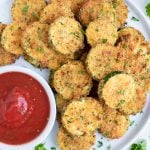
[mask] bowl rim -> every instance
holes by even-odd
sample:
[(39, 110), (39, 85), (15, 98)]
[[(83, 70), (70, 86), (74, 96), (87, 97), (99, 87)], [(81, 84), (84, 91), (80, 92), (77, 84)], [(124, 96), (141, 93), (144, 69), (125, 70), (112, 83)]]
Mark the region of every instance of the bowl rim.
[(3, 66), (5, 67), (0, 67), (0, 74), (11, 72), (18, 72), (26, 74), (30, 76), (39, 82), (42, 86), (47, 94), (50, 105), (50, 112), (49, 116), (50, 116), (48, 121), (47, 124), (42, 132), (37, 137), (30, 141), (26, 143), (15, 145), (8, 144), (6, 143), (0, 142), (0, 148), (7, 149), (16, 150), (20, 149), (22, 150), (26, 150), (30, 148), (32, 148), (38, 144), (42, 143), (48, 136), (50, 133), (54, 125), (56, 118), (56, 106), (54, 94), (52, 91), (51, 87), (50, 87), (45, 79), (37, 73), (27, 68), (18, 66)]

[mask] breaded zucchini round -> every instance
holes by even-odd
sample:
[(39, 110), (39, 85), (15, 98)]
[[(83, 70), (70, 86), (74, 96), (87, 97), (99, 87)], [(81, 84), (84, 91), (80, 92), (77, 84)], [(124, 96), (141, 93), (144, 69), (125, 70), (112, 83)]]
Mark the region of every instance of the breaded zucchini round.
[(96, 137), (94, 133), (93, 134), (89, 134), (82, 136), (73, 136), (68, 133), (63, 127), (60, 127), (59, 132), (58, 130), (57, 141), (59, 146), (61, 150), (89, 150), (94, 143), (95, 143), (96, 139)]
[(12, 7), (12, 17), (14, 22), (21, 22), (29, 24), (29, 23), (39, 20), (40, 14), (42, 10), (43, 10), (46, 5), (46, 1), (44, 0), (38, 0), (38, 3), (37, 0), (15, 0)]
[(100, 133), (101, 133), (105, 136), (112, 139), (116, 139), (122, 137), (126, 132), (129, 126), (129, 120), (127, 116), (123, 115), (115, 110), (108, 107), (109, 106), (104, 105), (104, 106), (103, 110), (104, 108), (103, 121), (102, 119), (100, 126), (99, 124), (99, 129)]
[(110, 21), (106, 19), (102, 20), (98, 19), (90, 23), (86, 30), (86, 34), (87, 40), (90, 45), (94, 47), (95, 46), (99, 43), (105, 44), (108, 43), (114, 45), (118, 37), (117, 28), (115, 24), (110, 22)]
[(63, 54), (69, 54), (67, 55), (80, 51), (84, 46), (84, 36), (82, 32), (82, 28), (78, 22), (74, 19), (66, 17), (61, 17), (57, 19), (51, 25), (49, 31), (49, 40), (52, 47), (57, 51)]
[(40, 22), (50, 24), (56, 20), (58, 18), (62, 16), (64, 16), (72, 18), (74, 17), (74, 15), (71, 10), (71, 9), (67, 3), (65, 3), (65, 4), (60, 1), (61, 2), (55, 2), (50, 4), (44, 8), (45, 9), (41, 12), (40, 21)]
[(136, 84), (132, 76), (125, 74), (119, 74), (112, 77), (105, 83), (103, 88), (102, 91), (102, 96), (106, 104), (111, 108), (112, 108), (116, 109), (121, 107), (134, 99), (135, 99), (136, 93)]
[(100, 80), (104, 78), (107, 74), (113, 71), (120, 71), (122, 70), (122, 66), (121, 65), (118, 61), (117, 59), (118, 55), (118, 52), (121, 50), (116, 47), (110, 46), (112, 45), (106, 45), (104, 44), (100, 45), (100, 44), (95, 47), (91, 49), (88, 55), (86, 60), (87, 68), (87, 69), (92, 76), (95, 80)]
[(23, 47), (25, 51), (25, 55), (26, 54), (32, 58), (32, 59), (38, 61), (36, 62), (40, 62), (40, 66), (42, 66), (53, 69), (57, 69), (58, 68), (70, 58), (68, 57), (56, 52), (52, 48), (48, 47), (48, 42), (47, 44), (48, 38), (48, 33), (49, 25), (40, 23), (38, 22), (36, 22), (27, 27), (23, 35), (22, 42)]
[(98, 127), (100, 123), (101, 118), (102, 120), (103, 111), (102, 107), (100, 103), (94, 99), (89, 97), (84, 97), (77, 101), (72, 101), (66, 108), (63, 114), (62, 119), (63, 126), (67, 129), (67, 131), (73, 135), (80, 136), (90, 133), (93, 133)]
[(25, 54), (24, 57), (24, 59), (34, 66), (38, 68), (47, 68), (47, 65), (44, 63), (43, 65), (42, 62), (38, 61), (39, 60), (34, 59), (31, 57)]
[(8, 52), (18, 56), (23, 54), (23, 49), (21, 45), (21, 40), (22, 34), (26, 26), (24, 23), (13, 23), (15, 24), (11, 24), (7, 26), (4, 30), (2, 34), (1, 41), (1, 43), (4, 49)]
[(136, 90), (136, 95), (135, 99), (131, 101), (119, 108), (119, 111), (127, 115), (133, 115), (140, 112), (143, 108), (146, 102), (147, 95), (143, 88), (144, 87), (138, 87)]
[[(16, 62), (14, 61), (18, 58), (17, 57), (10, 53), (5, 51), (2, 47), (1, 43), (0, 46), (0, 66), (2, 66), (13, 63), (14, 62)], [(6, 26), (7, 25), (1, 24), (0, 25), (0, 40), (1, 38), (2, 33)]]
[(87, 72), (82, 62), (78, 61), (69, 61), (69, 62), (65, 64), (54, 73), (53, 86), (54, 84), (55, 89), (59, 94), (63, 96), (64, 99), (75, 99), (79, 98), (83, 96), (87, 96), (89, 93), (92, 87), (92, 80), (88, 73)]
[(119, 41), (118, 46), (119, 46), (125, 49), (129, 49), (133, 50), (133, 51), (137, 49), (142, 42), (144, 41), (144, 37), (141, 32), (136, 29), (132, 27), (126, 27), (122, 29), (121, 29), (118, 34), (119, 37)]
[(64, 99), (60, 94), (56, 94), (56, 98), (55, 96), (56, 100), (56, 104), (58, 112), (61, 112), (59, 113), (63, 112), (64, 109), (68, 104), (71, 100), (67, 99)]
[(113, 6), (116, 11), (116, 16), (117, 20), (116, 18), (117, 22), (117, 26), (120, 27), (126, 22), (128, 15), (128, 10), (127, 5), (126, 5), (124, 0), (112, 0), (112, 2)]
[(79, 8), (80, 9), (82, 5), (85, 0), (51, 0), (53, 4), (54, 3), (57, 2), (62, 3), (66, 3), (64, 4), (69, 3), (70, 3), (70, 6), (72, 11), (75, 15), (76, 16), (77, 16), (79, 12)]
[(80, 9), (79, 15), (79, 19), (82, 25), (84, 26), (88, 26), (90, 22), (91, 22), (99, 18), (100, 19), (108, 19), (109, 21), (114, 23), (116, 20), (116, 12), (113, 7), (111, 2), (104, 0), (89, 0), (85, 1)]

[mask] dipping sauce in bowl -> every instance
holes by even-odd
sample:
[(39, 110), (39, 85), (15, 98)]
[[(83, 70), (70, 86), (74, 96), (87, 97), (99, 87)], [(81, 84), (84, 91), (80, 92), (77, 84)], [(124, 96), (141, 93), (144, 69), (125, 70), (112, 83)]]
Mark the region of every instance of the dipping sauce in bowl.
[(0, 74), (0, 142), (7, 143), (5, 144), (17, 145), (26, 143), (34, 139), (39, 136), (46, 126), (50, 117), (50, 104), (48, 96), (45, 90), (41, 84), (35, 79), (29, 75), (19, 72), (8, 72)]

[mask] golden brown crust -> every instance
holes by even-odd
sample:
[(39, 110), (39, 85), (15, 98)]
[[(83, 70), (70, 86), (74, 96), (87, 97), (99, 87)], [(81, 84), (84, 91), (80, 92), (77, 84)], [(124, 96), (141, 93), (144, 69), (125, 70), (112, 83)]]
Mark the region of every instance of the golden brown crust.
[(95, 47), (91, 49), (87, 57), (86, 61), (87, 69), (91, 75), (92, 75), (93, 79), (100, 80), (104, 78), (107, 74), (113, 71), (122, 71), (122, 67), (120, 63), (117, 61), (118, 53), (121, 50), (117, 48), (110, 45), (106, 45), (104, 44), (102, 45), (100, 44)]
[(142, 87), (138, 87), (136, 90), (136, 98), (126, 104), (119, 108), (119, 111), (127, 115), (135, 115), (135, 114), (140, 112), (140, 110), (141, 112), (146, 102), (147, 97), (146, 97), (147, 95), (143, 88), (144, 87), (140, 88)]
[(127, 130), (129, 125), (129, 121), (127, 116), (123, 115), (115, 110), (108, 107), (109, 106), (104, 105), (104, 112), (103, 119), (100, 124), (99, 127), (99, 129), (100, 133), (101, 133), (108, 138), (113, 139), (117, 139), (121, 137), (125, 134)]
[(55, 89), (59, 94), (63, 96), (64, 99), (74, 99), (79, 98), (83, 96), (87, 96), (89, 93), (92, 86), (92, 80), (90, 76), (88, 74), (82, 62), (78, 61), (69, 61), (69, 62), (65, 64), (55, 72), (54, 77), (53, 84), (55, 88)]
[(136, 93), (136, 84), (133, 77), (129, 75), (125, 74), (119, 74), (112, 77), (105, 83), (103, 88), (102, 91), (102, 97), (107, 105), (111, 108), (116, 109), (122, 107), (134, 99), (135, 99)]
[(23, 54), (23, 49), (21, 45), (21, 37), (24, 30), (26, 26), (24, 23), (15, 23), (8, 25), (4, 30), (2, 34), (1, 41), (1, 43), (4, 49), (8, 52), (18, 56)]
[(73, 136), (71, 135), (61, 126), (58, 133), (57, 137), (57, 141), (59, 146), (61, 150), (82, 150), (80, 149), (85, 150), (89, 150), (91, 146), (95, 143), (96, 137), (94, 133), (92, 134), (90, 134), (82, 136)]
[[(73, 18), (74, 16), (74, 14), (73, 14), (69, 5), (66, 1), (63, 3), (64, 0), (62, 1), (54, 2), (45, 7), (44, 9), (41, 13), (40, 20), (40, 22), (49, 24), (53, 23), (56, 19), (62, 16)], [(65, 6), (64, 4), (65, 2)]]
[(102, 119), (103, 111), (102, 107), (98, 101), (92, 98), (88, 97), (84, 97), (77, 101), (72, 101), (66, 108), (63, 114), (62, 119), (63, 125), (67, 130), (67, 131), (73, 135), (75, 135), (79, 136), (84, 135), (89, 133), (93, 133), (98, 127), (101, 119)]
[(113, 45), (115, 44), (118, 37), (117, 28), (115, 24), (110, 22), (110, 21), (106, 19), (102, 20), (98, 19), (90, 23), (86, 30), (86, 34), (88, 43), (93, 47), (97, 45), (98, 44), (107, 44), (105, 43)]
[(79, 23), (74, 19), (66, 17), (61, 17), (57, 19), (51, 25), (49, 31), (49, 40), (52, 47), (57, 51), (65, 55), (70, 55), (75, 53), (81, 50), (84, 46), (84, 36), (82, 32), (82, 28)]
[(124, 0), (112, 0), (113, 5), (114, 9), (115, 7), (116, 13), (117, 26), (118, 28), (122, 26), (123, 26), (127, 19), (128, 15), (128, 10), (127, 5), (126, 5)]
[(40, 62), (40, 66), (42, 66), (53, 69), (57, 69), (58, 68), (69, 59), (70, 59), (70, 56), (65, 56), (55, 51), (50, 47), (48, 47), (48, 31), (49, 27), (47, 24), (43, 24), (38, 22), (36, 22), (27, 27), (23, 35), (22, 40), (23, 47), (25, 51), (26, 54), (31, 57), (38, 62)]
[(88, 26), (90, 22), (91, 22), (97, 19), (107, 19), (111, 21), (109, 22), (116, 22), (116, 12), (113, 7), (111, 2), (110, 2), (107, 0), (87, 0), (82, 4), (82, 8), (81, 6), (79, 14), (79, 19), (82, 25), (84, 26)]
[(46, 4), (45, 0), (38, 0), (38, 2), (37, 4), (37, 0), (15, 0), (12, 7), (12, 17), (14, 22), (18, 22), (21, 23), (21, 22), (29, 24), (35, 21), (39, 20), (40, 14), (42, 10), (43, 10), (46, 5)]

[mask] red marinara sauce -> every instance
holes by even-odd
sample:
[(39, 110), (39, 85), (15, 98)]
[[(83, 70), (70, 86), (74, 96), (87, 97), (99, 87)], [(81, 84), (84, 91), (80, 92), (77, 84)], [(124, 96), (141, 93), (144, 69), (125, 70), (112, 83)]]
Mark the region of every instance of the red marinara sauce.
[(42, 86), (37, 80), (30, 76), (19, 72), (7, 72), (9, 73), (0, 74), (0, 141), (5, 143), (10, 144), (16, 145), (25, 143), (30, 141), (37, 137), (43, 130), (45, 128), (49, 118), (50, 108), (50, 106), (47, 94)]

